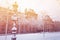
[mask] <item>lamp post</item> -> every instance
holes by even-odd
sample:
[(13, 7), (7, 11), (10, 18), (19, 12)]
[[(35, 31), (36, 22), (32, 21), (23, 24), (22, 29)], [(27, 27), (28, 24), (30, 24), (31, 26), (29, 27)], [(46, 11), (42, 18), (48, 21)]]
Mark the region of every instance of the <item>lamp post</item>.
[(14, 14), (11, 18), (14, 22), (18, 20), (16, 19), (18, 19), (16, 14)]
[(20, 33), (20, 17), (18, 15), (18, 22), (19, 28), (18, 32)]
[(8, 18), (9, 20), (8, 15), (9, 15), (8, 12), (9, 14), (9, 10), (6, 15), (6, 25), (5, 36), (6, 34), (5, 40), (7, 40), (8, 28)]
[(13, 21), (12, 33), (13, 35), (12, 40), (16, 40), (16, 36), (17, 30), (16, 25), (17, 17), (15, 13), (11, 18)]
[(16, 32), (17, 30), (16, 25), (17, 24), (13, 23), (12, 31), (13, 37), (12, 35), (12, 40), (16, 40)]
[(11, 18), (13, 21), (12, 33), (13, 35), (12, 40), (16, 40), (16, 36), (17, 30), (16, 26), (17, 16), (15, 13)]
[(11, 18), (13, 21), (13, 22), (17, 23), (15, 22), (18, 21), (19, 28), (18, 33), (20, 33), (20, 16), (18, 14), (18, 17), (15, 13)]

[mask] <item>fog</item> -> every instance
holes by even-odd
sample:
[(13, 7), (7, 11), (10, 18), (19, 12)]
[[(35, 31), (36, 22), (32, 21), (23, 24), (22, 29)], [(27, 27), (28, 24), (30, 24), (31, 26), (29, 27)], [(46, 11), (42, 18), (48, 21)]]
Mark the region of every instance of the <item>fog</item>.
[[(28, 0), (30, 1), (26, 0), (13, 0), (14, 1), (10, 0), (0, 0), (0, 6), (4, 7), (5, 5), (6, 9), (8, 6), (11, 10), (12, 8), (12, 4), (16, 1), (17, 1), (17, 2), (19, 6), (18, 11), (20, 11), (24, 12), (25, 8), (29, 8), (28, 9), (30, 8), (35, 10), (37, 14), (41, 15), (41, 13), (42, 15), (41, 10), (46, 11), (49, 16), (54, 20), (56, 20), (60, 21), (60, 1), (58, 0)], [(40, 16), (39, 15), (39, 17), (40, 17)]]

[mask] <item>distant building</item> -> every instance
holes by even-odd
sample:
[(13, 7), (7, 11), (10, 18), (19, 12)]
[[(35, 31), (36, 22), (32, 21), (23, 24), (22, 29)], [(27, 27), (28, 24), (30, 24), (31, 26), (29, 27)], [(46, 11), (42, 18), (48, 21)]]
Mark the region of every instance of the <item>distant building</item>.
[(52, 28), (54, 27), (53, 20), (49, 17), (51, 16), (45, 15), (43, 19), (44, 25), (44, 31), (49, 31), (47, 32), (51, 31), (55, 30)]
[(46, 21), (48, 24), (52, 22), (53, 20), (49, 17), (51, 16), (45, 15), (43, 19), (45, 23)]
[(32, 19), (32, 18), (36, 20), (37, 20), (38, 14), (37, 15), (33, 9), (27, 10), (26, 8), (25, 10), (25, 14), (27, 19)]
[[(12, 20), (13, 17), (12, 16), (14, 15), (14, 16), (18, 16), (13, 19), (16, 19), (18, 17), (18, 18), (15, 23), (16, 23), (16, 26), (18, 28), (17, 33), (17, 34), (19, 29), (18, 26), (19, 26), (19, 23), (18, 22), (20, 22), (20, 32), (23, 33), (25, 32), (27, 33), (27, 32), (35, 32), (36, 28), (34, 28), (35, 27), (35, 25), (32, 26), (31, 23), (34, 24), (34, 23), (37, 23), (35, 22), (37, 20), (38, 14), (35, 13), (35, 11), (33, 9), (28, 10), (26, 8), (25, 13), (24, 12), (18, 12), (18, 4), (15, 2), (12, 7), (13, 7), (13, 10), (7, 8), (0, 7), (0, 28), (2, 28), (0, 29), (0, 33), (3, 33), (4, 35), (5, 31), (6, 31), (6, 25), (9, 26), (7, 27), (7, 33), (11, 33), (11, 29), (13, 27), (12, 25), (14, 21)], [(14, 15), (15, 13), (16, 15)], [(9, 19), (7, 20), (7, 19)], [(31, 21), (31, 20), (33, 20)], [(9, 22), (7, 23), (7, 22)], [(12, 17), (12, 18), (11, 17)], [(18, 20), (19, 20), (19, 21)], [(2, 25), (1, 25), (2, 24)]]

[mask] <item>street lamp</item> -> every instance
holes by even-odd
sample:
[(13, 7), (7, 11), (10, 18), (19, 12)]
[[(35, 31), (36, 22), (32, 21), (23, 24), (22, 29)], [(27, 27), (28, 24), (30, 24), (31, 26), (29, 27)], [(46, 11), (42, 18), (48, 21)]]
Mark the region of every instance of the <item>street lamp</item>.
[(18, 32), (20, 33), (20, 16), (18, 14), (18, 17), (15, 13), (11, 18), (16, 24), (16, 21), (18, 21), (19, 28)]
[(17, 24), (13, 23), (12, 32), (13, 35), (12, 40), (16, 40), (16, 32), (17, 30), (16, 25)]
[(18, 32), (20, 33), (20, 17), (18, 15), (18, 22), (19, 28)]
[(10, 18), (14, 21), (16, 21), (18, 19), (16, 14), (15, 14)]
[(7, 39), (8, 29), (8, 18), (9, 20), (8, 16), (9, 10), (6, 15), (6, 28), (5, 33), (6, 35), (5, 40)]
[(16, 25), (17, 17), (15, 13), (11, 18), (13, 21), (12, 33), (13, 35), (12, 40), (16, 40), (16, 36), (17, 30)]

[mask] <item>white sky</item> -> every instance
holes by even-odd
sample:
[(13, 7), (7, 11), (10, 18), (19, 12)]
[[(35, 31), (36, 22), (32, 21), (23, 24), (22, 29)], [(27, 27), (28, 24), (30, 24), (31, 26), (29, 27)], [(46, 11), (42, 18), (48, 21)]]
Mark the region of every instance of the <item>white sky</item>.
[(52, 18), (56, 20), (60, 20), (60, 4), (55, 0), (0, 0), (0, 6), (5, 7), (10, 7), (11, 8), (13, 3), (16, 1), (17, 1), (19, 6), (18, 10), (20, 11), (24, 11), (25, 8), (31, 8), (35, 10), (40, 16), (41, 14), (41, 12), (39, 11), (44, 10), (48, 13), (47, 14), (51, 16), (51, 18)]

